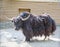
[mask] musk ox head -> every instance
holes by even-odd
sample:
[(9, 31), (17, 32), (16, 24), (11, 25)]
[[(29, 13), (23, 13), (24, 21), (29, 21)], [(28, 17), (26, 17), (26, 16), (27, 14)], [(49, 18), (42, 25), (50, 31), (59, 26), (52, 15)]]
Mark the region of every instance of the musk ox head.
[(18, 18), (15, 18), (11, 21), (14, 23), (15, 29), (15, 30), (19, 30), (22, 26), (22, 20)]
[(27, 20), (28, 20), (29, 16), (30, 18), (29, 12), (23, 12), (18, 15), (20, 16), (18, 16), (11, 21), (14, 22), (15, 28), (16, 26), (15, 30), (19, 30), (23, 25), (23, 22)]

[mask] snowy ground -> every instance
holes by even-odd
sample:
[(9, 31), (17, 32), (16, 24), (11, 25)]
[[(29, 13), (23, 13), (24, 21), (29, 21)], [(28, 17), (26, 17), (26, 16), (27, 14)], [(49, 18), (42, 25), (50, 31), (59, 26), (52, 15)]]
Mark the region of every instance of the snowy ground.
[[(25, 41), (25, 37), (22, 32), (21, 30), (17, 31), (14, 30), (13, 25), (11, 22), (1, 22), (0, 25), (0, 47), (59, 47), (60, 43), (59, 41), (45, 40), (47, 41), (40, 40), (36, 41), (36, 40), (31, 42), (27, 42)], [(54, 34), (56, 35), (51, 36), (55, 38), (60, 38), (60, 26), (57, 26), (57, 29)]]

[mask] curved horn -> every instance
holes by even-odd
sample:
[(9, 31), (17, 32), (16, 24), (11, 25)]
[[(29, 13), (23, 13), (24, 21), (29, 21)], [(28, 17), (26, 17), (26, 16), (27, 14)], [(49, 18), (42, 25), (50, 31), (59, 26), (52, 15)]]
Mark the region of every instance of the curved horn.
[(6, 17), (7, 19), (12, 21), (15, 17), (9, 18), (10, 17)]
[(29, 20), (30, 14), (28, 17), (24, 18), (20, 17), (23, 21), (27, 20), (28, 18)]

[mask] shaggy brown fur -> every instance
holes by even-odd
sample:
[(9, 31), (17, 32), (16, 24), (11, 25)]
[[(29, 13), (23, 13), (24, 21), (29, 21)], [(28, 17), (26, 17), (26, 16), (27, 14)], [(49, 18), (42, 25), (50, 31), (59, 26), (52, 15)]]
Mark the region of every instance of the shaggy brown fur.
[(56, 25), (54, 20), (48, 15), (46, 16), (40, 16), (42, 19), (44, 23), (45, 29), (45, 38), (50, 35), (54, 33), (53, 32), (56, 30)]

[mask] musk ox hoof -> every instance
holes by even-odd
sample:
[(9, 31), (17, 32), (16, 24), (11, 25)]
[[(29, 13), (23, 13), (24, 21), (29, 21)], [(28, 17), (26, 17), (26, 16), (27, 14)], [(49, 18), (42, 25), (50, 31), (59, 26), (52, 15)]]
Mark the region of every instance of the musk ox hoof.
[(30, 41), (30, 38), (26, 38), (25, 42), (26, 41)]

